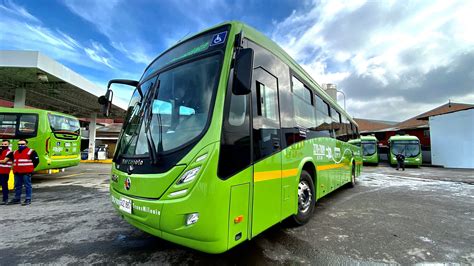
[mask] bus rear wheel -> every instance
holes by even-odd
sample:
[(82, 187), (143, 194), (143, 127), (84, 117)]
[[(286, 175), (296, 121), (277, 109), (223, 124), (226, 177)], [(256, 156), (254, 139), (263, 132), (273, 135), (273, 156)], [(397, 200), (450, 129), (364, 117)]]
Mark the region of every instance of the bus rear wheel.
[(312, 215), (314, 209), (315, 203), (315, 190), (313, 181), (311, 176), (306, 170), (302, 170), (298, 186), (298, 213), (292, 216), (292, 223), (295, 225), (302, 225), (308, 222)]

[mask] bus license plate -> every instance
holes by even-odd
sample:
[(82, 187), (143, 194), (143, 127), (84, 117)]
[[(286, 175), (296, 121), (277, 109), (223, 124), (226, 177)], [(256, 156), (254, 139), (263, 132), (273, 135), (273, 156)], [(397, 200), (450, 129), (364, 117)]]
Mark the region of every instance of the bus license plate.
[(130, 214), (132, 213), (132, 201), (130, 199), (122, 198), (121, 197), (120, 204), (120, 210), (124, 211)]

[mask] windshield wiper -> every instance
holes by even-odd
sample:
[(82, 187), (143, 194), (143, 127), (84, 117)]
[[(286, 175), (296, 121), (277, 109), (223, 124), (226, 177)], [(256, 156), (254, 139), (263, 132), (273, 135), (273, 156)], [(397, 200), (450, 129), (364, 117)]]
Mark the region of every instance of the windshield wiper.
[[(151, 94), (149, 98), (149, 100), (146, 107), (147, 112), (145, 118), (144, 117), (145, 127), (145, 133), (146, 135), (150, 153), (150, 157), (152, 164), (156, 164), (158, 161), (158, 154), (160, 154), (156, 151), (156, 147), (154, 142), (153, 137), (150, 131), (150, 127), (152, 122), (153, 112), (153, 103), (155, 96), (157, 93), (159, 89), (160, 84), (160, 80), (158, 78), (155, 88), (151, 90)], [(161, 122), (160, 124), (160, 131), (161, 129)], [(161, 143), (161, 139), (160, 137), (160, 141)], [(161, 130), (160, 133), (161, 135)]]

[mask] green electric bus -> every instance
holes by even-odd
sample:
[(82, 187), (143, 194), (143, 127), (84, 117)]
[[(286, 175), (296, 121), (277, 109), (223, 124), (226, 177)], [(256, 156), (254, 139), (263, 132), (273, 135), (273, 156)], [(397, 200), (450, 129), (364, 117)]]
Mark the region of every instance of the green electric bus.
[(378, 164), (379, 162), (378, 145), (378, 141), (376, 137), (374, 136), (361, 136), (360, 138), (361, 142), (361, 146), (363, 159), (364, 164)]
[(64, 168), (78, 165), (80, 161), (80, 125), (78, 119), (72, 116), (56, 112), (37, 109), (11, 108), (0, 108), (0, 139), (7, 139), (11, 141), (12, 150), (16, 150), (18, 140), (23, 138), (28, 140), (28, 146), (38, 152), (40, 162), (35, 171)]
[(389, 138), (389, 145), (390, 149), (389, 160), (392, 167), (397, 165), (396, 155), (400, 152), (405, 155), (405, 165), (421, 166), (422, 162), (422, 153), (419, 139), (415, 136), (406, 135), (400, 136), (402, 135), (397, 135)]
[(316, 200), (344, 185), (354, 185), (356, 176), (360, 174), (362, 160), (359, 148), (346, 142), (357, 137), (357, 126), (353, 119), (323, 91), (317, 83), (286, 53), (271, 40), (247, 25), (237, 22), (229, 22), (217, 26), (180, 42), (157, 57), (147, 68), (139, 81), (123, 80), (110, 80), (107, 93), (99, 99), (105, 114), (109, 113), (112, 97), (111, 85), (115, 83), (129, 85), (135, 88), (127, 112), (114, 157), (110, 186), (111, 201), (121, 216), (133, 226), (166, 240), (209, 253), (221, 253), (246, 240), (251, 239), (266, 229), (286, 219), (296, 224), (303, 224), (311, 218)]
[(357, 146), (361, 148), (363, 160), (364, 165), (365, 164), (376, 164), (376, 166), (379, 162), (379, 159), (377, 143), (378, 141), (375, 136), (361, 136), (360, 138), (356, 139), (349, 140), (349, 144), (350, 143)]

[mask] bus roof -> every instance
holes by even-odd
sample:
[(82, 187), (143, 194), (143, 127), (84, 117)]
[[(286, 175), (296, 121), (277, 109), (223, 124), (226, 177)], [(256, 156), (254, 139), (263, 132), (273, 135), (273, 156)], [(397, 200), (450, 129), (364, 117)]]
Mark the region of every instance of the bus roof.
[(361, 139), (359, 138), (357, 139), (352, 139), (348, 141), (348, 143), (355, 144), (362, 142), (361, 141)]
[[(299, 77), (303, 78), (306, 84), (311, 86), (313, 90), (316, 90), (317, 94), (338, 111), (342, 115), (343, 115), (349, 119), (352, 124), (358, 125), (355, 121), (337, 102), (332, 99), (310, 75), (287, 53), (276, 43), (252, 27), (239, 21), (228, 21), (219, 24), (195, 34), (181, 40), (171, 47), (163, 52), (158, 57), (182, 43), (203, 33), (225, 25), (231, 25), (231, 31), (236, 32), (243, 31), (244, 36), (270, 51), (292, 69)], [(156, 60), (155, 58), (147, 68)]]
[(362, 136), (360, 137), (361, 141), (376, 141), (377, 143), (378, 139), (374, 136)]
[(26, 108), (10, 108), (0, 107), (0, 112), (3, 113), (17, 113), (36, 114), (46, 114), (48, 113), (63, 116), (65, 117), (77, 119), (76, 117), (66, 114), (58, 112), (40, 109)]
[(396, 136), (391, 136), (389, 139), (389, 143), (390, 141), (403, 140), (417, 140), (419, 141), (418, 137), (410, 135), (394, 135)]

